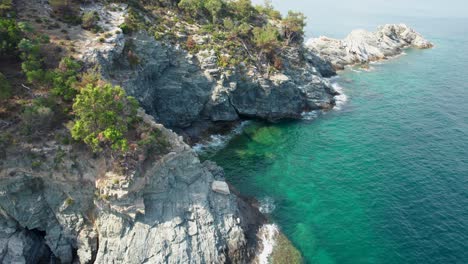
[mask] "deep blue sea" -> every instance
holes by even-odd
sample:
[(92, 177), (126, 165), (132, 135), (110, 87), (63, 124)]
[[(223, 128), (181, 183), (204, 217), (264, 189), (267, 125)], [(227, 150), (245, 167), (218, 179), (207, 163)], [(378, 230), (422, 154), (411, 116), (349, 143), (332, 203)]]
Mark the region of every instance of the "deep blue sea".
[[(339, 108), (319, 115), (316, 119), (276, 124), (250, 123), (222, 149), (205, 157), (214, 160), (225, 169), (228, 180), (244, 194), (254, 196), (274, 209), (269, 216), (299, 249), (308, 263), (468, 263), (468, 19), (458, 18), (400, 17), (390, 16), (378, 16), (368, 24), (357, 18), (355, 24), (372, 30), (377, 23), (404, 22), (414, 28), (435, 44), (435, 48), (427, 50), (407, 50), (406, 55), (378, 64), (372, 64), (370, 70), (350, 69), (340, 73), (337, 80), (347, 99)], [(309, 22), (308, 35), (326, 34), (342, 38), (354, 24), (350, 22), (341, 27), (337, 17), (331, 22), (331, 26), (315, 30)], [(290, 1), (292, 5), (301, 1)]]

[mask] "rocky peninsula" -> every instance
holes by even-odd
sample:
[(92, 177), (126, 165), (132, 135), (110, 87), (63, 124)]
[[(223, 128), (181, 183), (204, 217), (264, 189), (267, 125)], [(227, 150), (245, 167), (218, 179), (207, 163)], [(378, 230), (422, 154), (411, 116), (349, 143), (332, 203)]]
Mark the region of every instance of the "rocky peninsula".
[(376, 32), (369, 32), (365, 30), (353, 30), (345, 39), (341, 40), (324, 37), (314, 38), (307, 41), (306, 46), (310, 51), (316, 53), (323, 59), (332, 63), (336, 70), (342, 70), (345, 66), (357, 64), (367, 64), (373, 61), (384, 60), (390, 57), (398, 55), (402, 53), (404, 49), (412, 47), (422, 49), (433, 48), (433, 44), (426, 40), (421, 35), (411, 28), (404, 24), (387, 24), (378, 28)]
[[(252, 203), (242, 197), (225, 181), (222, 168), (209, 161), (201, 162), (188, 143), (194, 142), (214, 129), (242, 120), (255, 118), (272, 122), (287, 119), (299, 119), (304, 111), (333, 108), (337, 94), (327, 78), (336, 74), (335, 70), (350, 64), (361, 63), (394, 55), (410, 45), (425, 48), (432, 45), (406, 26), (385, 26), (377, 33), (354, 32), (344, 41), (321, 38), (303, 45), (302, 28), (291, 29), (290, 22), (300, 23), (300, 14), (284, 19), (272, 10), (245, 6), (246, 14), (227, 3), (220, 4), (233, 15), (224, 21), (222, 36), (211, 28), (213, 23), (202, 16), (190, 16), (181, 4), (177, 9), (172, 1), (132, 1), (131, 5), (119, 3), (76, 1), (76, 13), (83, 21), (80, 26), (60, 14), (69, 6), (56, 6), (54, 2), (17, 0), (12, 7), (18, 15), (16, 21), (32, 23), (37, 33), (24, 32), (23, 37), (32, 39), (47, 35), (49, 40), (39, 43), (28, 41), (32, 45), (40, 45), (42, 71), (58, 75), (51, 83), (36, 80), (26, 66), (22, 72), (17, 57), (0, 68), (18, 70), (6, 75), (12, 86), (17, 85), (17, 94), (5, 100), (7, 111), (1, 114), (0, 167), (0, 263), (172, 263), (248, 263), (253, 261), (259, 246), (257, 232), (266, 220)], [(124, 91), (135, 98), (140, 108), (124, 131), (126, 138), (109, 147), (106, 131), (93, 134), (95, 141), (69, 136), (70, 125), (76, 127), (79, 110), (76, 98), (83, 98), (85, 89), (109, 87), (103, 84), (121, 86)], [(67, 83), (61, 82), (73, 64), (70, 60), (80, 62), (80, 76), (67, 75)], [(19, 45), (23, 62), (37, 55)], [(74, 86), (70, 98), (60, 89), (72, 82)], [(72, 56), (68, 61), (58, 63), (56, 56)], [(29, 115), (44, 121), (31, 128), (32, 120)], [(246, 26), (234, 19), (242, 15), (248, 22)], [(291, 244), (282, 235), (281, 244)], [(220, 18), (213, 12), (212, 18), (215, 22)], [(116, 101), (122, 98), (121, 94), (111, 98)], [(276, 46), (267, 41), (272, 36)], [(296, 251), (294, 259), (301, 259)]]

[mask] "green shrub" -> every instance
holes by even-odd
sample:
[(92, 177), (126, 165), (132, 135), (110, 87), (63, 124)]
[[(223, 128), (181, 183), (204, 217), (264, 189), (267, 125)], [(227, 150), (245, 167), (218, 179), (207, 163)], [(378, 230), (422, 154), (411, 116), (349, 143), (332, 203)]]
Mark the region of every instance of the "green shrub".
[(76, 1), (70, 0), (49, 0), (49, 3), (52, 8), (53, 12), (63, 21), (70, 24), (76, 25), (80, 24), (81, 20), (80, 16), (79, 15), (79, 5), (74, 2)]
[(60, 96), (66, 101), (71, 101), (76, 95), (77, 91), (75, 88), (77, 81), (78, 72), (81, 67), (81, 64), (72, 58), (68, 57), (64, 57), (60, 62), (58, 67), (53, 73), (53, 82), (52, 93), (55, 95)]
[(4, 100), (9, 98), (11, 94), (11, 86), (9, 82), (4, 75), (0, 72), (0, 100)]
[(125, 23), (122, 23), (119, 27), (125, 35), (126, 34), (127, 34), (131, 32), (131, 29), (129, 25)]
[(0, 0), (0, 16), (6, 16), (12, 9), (12, 0)]
[(217, 65), (222, 68), (225, 68), (229, 66), (229, 57), (225, 56), (219, 56), (217, 61)]
[(15, 53), (17, 49), (17, 47), (20, 42), (22, 38), (22, 33), (15, 20), (13, 19), (0, 18), (0, 55), (5, 55)]
[(65, 204), (68, 206), (70, 206), (74, 204), (74, 199), (70, 197), (69, 197), (65, 200)]
[(223, 1), (221, 0), (206, 0), (202, 2), (204, 7), (210, 14), (212, 19), (212, 23), (215, 24), (217, 23), (217, 20), (223, 7)]
[(279, 11), (275, 10), (272, 4), (271, 0), (265, 0), (265, 2), (263, 6), (256, 6), (257, 11), (260, 13), (265, 15), (270, 18), (275, 19), (281, 19), (281, 15)]
[(98, 86), (89, 83), (85, 88), (81, 89), (75, 100), (73, 106), (73, 110), (76, 116), (76, 119), (71, 129), (72, 137), (76, 140), (83, 140), (95, 152), (99, 152), (109, 147), (113, 150), (122, 152), (128, 150), (128, 143), (125, 136), (130, 126), (135, 121), (138, 104), (134, 98), (126, 95), (124, 90), (121, 87), (108, 84)]
[(43, 64), (43, 60), (40, 53), (40, 46), (37, 40), (33, 41), (26, 39), (22, 39), (18, 45), (18, 47), (21, 52), (20, 56), (23, 61), (21, 65), (22, 71), (26, 75), (27, 79), (30, 83), (37, 81), (42, 83), (47, 82), (48, 77), (44, 69)]
[(99, 20), (99, 16), (97, 12), (95, 11), (88, 11), (90, 12), (85, 12), (82, 17), (81, 22), (83, 24), (81, 24), (83, 28), (88, 30), (94, 28)]
[(56, 153), (54, 159), (54, 165), (56, 168), (63, 162), (65, 155), (66, 155), (64, 151), (59, 147), (59, 148)]
[(236, 15), (238, 20), (246, 21), (250, 20), (250, 19), (256, 10), (254, 9), (250, 0), (239, 0), (235, 1), (229, 2), (229, 6), (233, 11)]
[(41, 35), (37, 38), (41, 44), (46, 44), (50, 43), (50, 37), (47, 35), (43, 34)]
[(180, 8), (188, 13), (188, 14), (193, 15), (197, 15), (199, 11), (203, 8), (203, 0), (181, 0), (178, 5), (179, 7)]
[(35, 133), (36, 134), (40, 134), (50, 129), (52, 125), (54, 117), (54, 113), (52, 109), (48, 107), (44, 106), (32, 105), (33, 106), (28, 106), (24, 108), (23, 112), (21, 115), (21, 119), (23, 123), (23, 132), (28, 135)]
[(127, 16), (124, 21), (124, 23), (119, 26), (123, 33), (125, 34), (129, 34), (138, 30), (144, 26), (141, 18), (138, 12), (137, 12), (132, 8), (130, 8), (130, 9)]
[(278, 31), (275, 27), (268, 25), (262, 28), (258, 27), (254, 28), (253, 33), (253, 41), (256, 46), (263, 52), (267, 54), (268, 54), (274, 51), (279, 45), (278, 39), (279, 35)]
[(303, 13), (289, 11), (288, 15), (282, 20), (282, 24), (283, 32), (285, 38), (287, 42), (287, 44), (294, 42), (302, 42), (304, 33), (304, 28), (306, 25), (306, 18)]
[(31, 167), (33, 170), (37, 170), (38, 169), (42, 166), (42, 162), (40, 161), (36, 161), (38, 160), (34, 161), (31, 163)]
[(153, 130), (143, 134), (145, 135), (139, 142), (138, 140), (138, 145), (142, 148), (146, 150), (146, 154), (163, 154), (167, 152), (169, 150), (170, 144), (167, 140), (162, 134), (160, 130)]
[(223, 22), (224, 28), (229, 31), (230, 31), (234, 30), (235, 26), (235, 25), (232, 19), (228, 17), (229, 18), (225, 18)]
[(207, 25), (203, 25), (201, 28), (201, 32), (204, 33), (211, 33), (215, 32), (215, 28), (213, 24), (205, 24)]

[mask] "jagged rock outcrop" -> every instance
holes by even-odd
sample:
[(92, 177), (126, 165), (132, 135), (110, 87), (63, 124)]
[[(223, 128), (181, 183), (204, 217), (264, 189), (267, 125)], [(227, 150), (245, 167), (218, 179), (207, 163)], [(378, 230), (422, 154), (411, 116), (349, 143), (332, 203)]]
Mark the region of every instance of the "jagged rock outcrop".
[(339, 40), (326, 37), (321, 37), (312, 39), (307, 42), (306, 47), (324, 59), (331, 62), (336, 69), (343, 69), (344, 66), (356, 64), (365, 64), (372, 61), (381, 60), (393, 56), (401, 54), (404, 48), (413, 47), (423, 49), (430, 48), (434, 45), (426, 40), (418, 33), (411, 28), (404, 24), (388, 24), (378, 28), (376, 32), (370, 32), (363, 30), (353, 30), (344, 40)]
[(49, 263), (53, 258), (49, 249), (40, 233), (22, 228), (18, 225), (16, 221), (10, 218), (0, 211), (0, 263)]
[[(119, 84), (131, 95), (138, 99), (147, 112), (155, 117), (157, 121), (171, 128), (188, 128), (196, 122), (234, 121), (244, 117), (264, 119), (270, 121), (300, 118), (302, 111), (329, 108), (333, 106), (336, 93), (325, 78), (336, 74), (332, 66), (327, 62), (300, 46), (290, 48), (283, 56), (284, 70), (269, 76), (254, 71), (240, 72), (235, 69), (221, 69), (217, 64), (218, 59), (213, 50), (202, 50), (194, 56), (177, 46), (157, 41), (145, 32), (141, 31), (125, 38), (115, 38), (115, 49), (96, 49), (82, 57), (87, 62), (100, 65), (103, 76), (115, 84)], [(128, 59), (129, 46), (139, 60), (138, 64), (132, 66)]]
[[(138, 165), (132, 174), (122, 174), (111, 172), (106, 160), (94, 157), (77, 146), (64, 146), (54, 141), (33, 145), (19, 143), (6, 149), (7, 157), (1, 161), (0, 174), (0, 260), (4, 263), (38, 263), (37, 260), (48, 260), (56, 258), (63, 263), (77, 261), (84, 263), (247, 263), (252, 256), (254, 248), (247, 233), (254, 232), (249, 212), (245, 213), (245, 204), (235, 195), (227, 191), (224, 182), (222, 169), (211, 162), (201, 163), (196, 154), (179, 136), (153, 121), (152, 117), (139, 113), (146, 123), (160, 130), (170, 143), (171, 147), (169, 152), (157, 158), (149, 157)], [(223, 186), (223, 193), (212, 189), (215, 181), (216, 185)]]

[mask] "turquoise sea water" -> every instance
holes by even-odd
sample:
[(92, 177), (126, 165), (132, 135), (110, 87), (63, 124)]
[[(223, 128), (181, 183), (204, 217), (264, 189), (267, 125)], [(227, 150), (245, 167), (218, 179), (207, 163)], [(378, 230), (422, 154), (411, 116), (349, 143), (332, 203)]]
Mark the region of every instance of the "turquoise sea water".
[(228, 180), (243, 193), (274, 204), (275, 208), (270, 215), (271, 221), (277, 224), (299, 249), (308, 263), (468, 263), (468, 19), (434, 19), (429, 21), (414, 19), (408, 23), (436, 44), (432, 50), (408, 50), (406, 55), (371, 67), (369, 72), (348, 70), (341, 73), (338, 80), (349, 100), (340, 109), (322, 114), (312, 121), (287, 122), (273, 125), (254, 122), (246, 127), (243, 133), (233, 138), (226, 147), (215, 154), (206, 154), (205, 158), (212, 159), (225, 169)]

